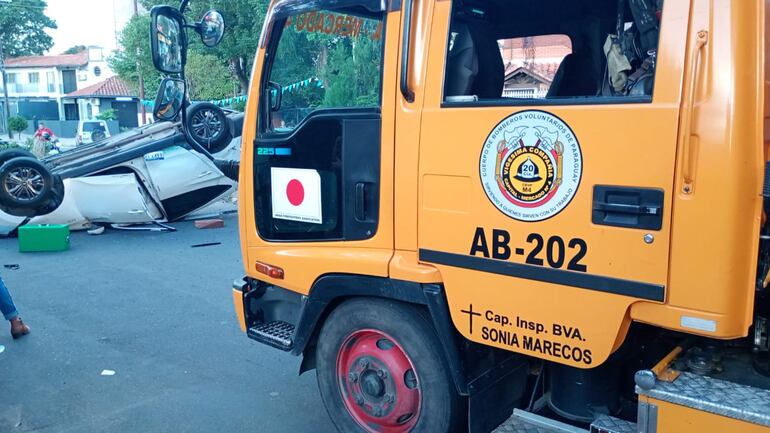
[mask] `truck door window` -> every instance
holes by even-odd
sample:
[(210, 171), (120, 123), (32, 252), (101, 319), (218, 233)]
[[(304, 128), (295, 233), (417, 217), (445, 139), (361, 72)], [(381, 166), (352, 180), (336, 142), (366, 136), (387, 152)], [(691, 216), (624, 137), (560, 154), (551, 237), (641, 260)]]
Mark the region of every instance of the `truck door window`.
[(380, 104), (380, 85), (382, 58), (382, 20), (329, 11), (314, 11), (292, 16), (286, 19), (270, 68), (269, 81), (280, 87), (282, 94), (280, 108), (270, 111), (268, 130), (281, 133), (291, 131), (314, 110), (330, 108), (376, 107)]
[(453, 5), (445, 66), (444, 97), (445, 103), (496, 105), (572, 104), (605, 102), (651, 102), (653, 93), (659, 29), (663, 0), (544, 0), (539, 2), (501, 0), (481, 1), (453, 0)]
[(264, 99), (261, 105), (260, 132), (255, 145), (255, 213), (259, 236), (270, 241), (298, 241), (361, 240), (371, 238), (376, 233), (379, 207), (380, 114), (384, 11), (359, 14), (338, 10), (303, 11), (276, 23), (281, 31), (273, 34), (269, 43), (266, 68), (262, 81)]

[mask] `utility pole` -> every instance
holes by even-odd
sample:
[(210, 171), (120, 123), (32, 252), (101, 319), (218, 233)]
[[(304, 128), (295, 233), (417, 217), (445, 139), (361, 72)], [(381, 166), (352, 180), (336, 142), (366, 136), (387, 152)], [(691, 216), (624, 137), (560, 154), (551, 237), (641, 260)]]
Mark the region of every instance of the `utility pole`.
[[(136, 57), (137, 71), (139, 88), (139, 92), (140, 102), (142, 117), (142, 123), (144, 126), (147, 122), (147, 117), (146, 108), (143, 102), (145, 99), (145, 94), (144, 81), (140, 66), (139, 51), (137, 48)], [(133, 0), (134, 17), (139, 15), (138, 0)]]
[(4, 99), (4, 113), (3, 117), (4, 123), (4, 129), (6, 133), (10, 136), (9, 123), (10, 112), (8, 92), (7, 83), (7, 76), (5, 68), (5, 56), (4, 49), (2, 41), (0, 41), (0, 74), (2, 78), (3, 83)]

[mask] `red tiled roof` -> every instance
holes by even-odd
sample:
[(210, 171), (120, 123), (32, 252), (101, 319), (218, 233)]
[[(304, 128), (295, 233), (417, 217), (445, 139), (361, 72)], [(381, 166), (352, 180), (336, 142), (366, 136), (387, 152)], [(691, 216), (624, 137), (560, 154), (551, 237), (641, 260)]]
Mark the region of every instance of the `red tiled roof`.
[(136, 97), (126, 84), (116, 76), (114, 76), (101, 82), (76, 91), (66, 95), (66, 97)]
[(529, 71), (520, 64), (507, 64), (505, 74), (506, 80), (510, 78), (517, 73), (521, 72), (532, 72), (536, 74), (541, 78), (545, 78), (548, 82), (552, 81), (561, 63), (534, 63)]
[(89, 60), (89, 55), (87, 50), (76, 54), (47, 56), (30, 56), (10, 58), (6, 59), (5, 64), (6, 68), (39, 67), (78, 67), (87, 65)]

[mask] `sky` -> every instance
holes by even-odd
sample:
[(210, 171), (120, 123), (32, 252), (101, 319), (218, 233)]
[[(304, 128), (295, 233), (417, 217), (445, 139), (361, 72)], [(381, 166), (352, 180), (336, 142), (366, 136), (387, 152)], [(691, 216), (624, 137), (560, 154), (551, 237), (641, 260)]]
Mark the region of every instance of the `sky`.
[(54, 46), (46, 53), (52, 55), (60, 54), (71, 47), (77, 45), (94, 45), (104, 47), (106, 54), (117, 48), (116, 33), (120, 32), (133, 13), (133, 0), (47, 0), (48, 6), (45, 13), (57, 22), (58, 28), (49, 32), (54, 39)]

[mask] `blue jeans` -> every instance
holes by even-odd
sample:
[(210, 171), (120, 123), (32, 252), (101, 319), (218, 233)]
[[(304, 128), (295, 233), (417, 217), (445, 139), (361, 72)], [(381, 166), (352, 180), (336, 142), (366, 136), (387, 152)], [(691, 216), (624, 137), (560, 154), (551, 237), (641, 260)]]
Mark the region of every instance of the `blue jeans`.
[(5, 319), (10, 321), (19, 316), (12, 299), (10, 294), (7, 288), (4, 284), (2, 279), (0, 276), (0, 311), (3, 315)]

